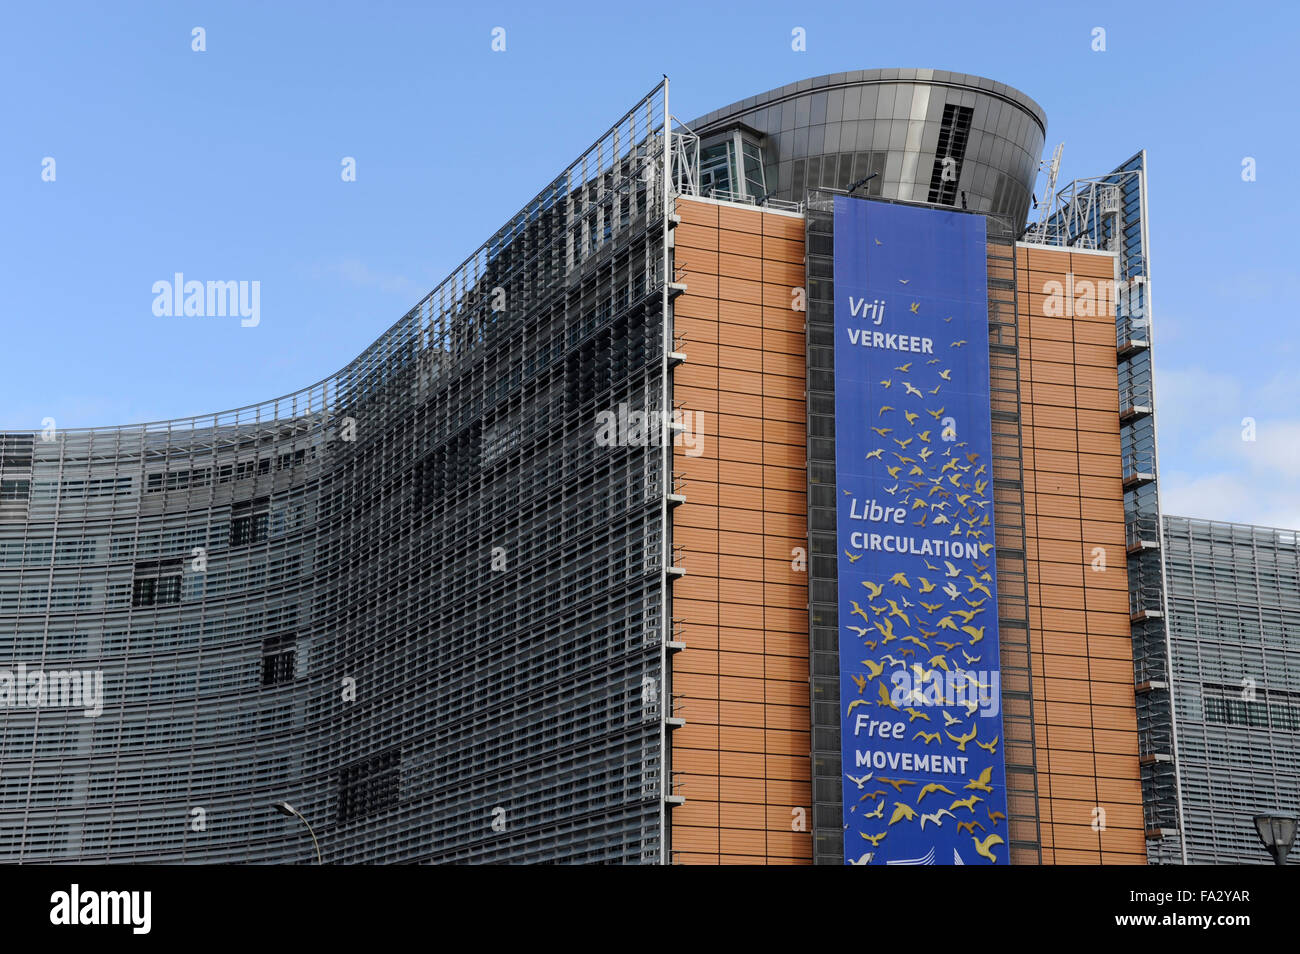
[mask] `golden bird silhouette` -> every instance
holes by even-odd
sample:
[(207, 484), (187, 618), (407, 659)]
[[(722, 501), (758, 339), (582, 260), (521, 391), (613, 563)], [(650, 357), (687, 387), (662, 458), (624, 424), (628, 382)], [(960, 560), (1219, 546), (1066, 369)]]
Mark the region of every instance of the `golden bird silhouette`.
[(865, 459), (872, 459), (883, 460), (883, 456), (884, 448), (878, 448), (865, 455)]
[(936, 792), (942, 792), (949, 795), (956, 794), (940, 783), (929, 783), (922, 787), (916, 800), (916, 804), (920, 804), (926, 795)]
[(990, 743), (976, 742), (977, 746), (986, 750), (992, 754), (996, 754), (996, 749), (1000, 737), (995, 737)]
[(942, 745), (940, 733), (936, 732), (929, 733), (919, 729), (918, 732), (914, 734), (913, 739), (922, 738), (927, 746), (932, 742), (938, 741)]
[(894, 810), (888, 825), (892, 825), (901, 820), (911, 821), (917, 814), (915, 809), (905, 803), (896, 801)]
[(909, 634), (909, 635), (900, 638), (900, 642), (911, 642), (928, 652), (930, 651), (930, 646), (917, 637)]
[(986, 806), (986, 812), (991, 823), (996, 826), (998, 821), (1006, 819), (1007, 816), (1003, 813), (999, 811), (996, 812), (992, 811)]
[(898, 617), (902, 619), (906, 625), (910, 626), (911, 622), (909, 617), (905, 611), (901, 610), (893, 600), (887, 599), (885, 602), (890, 606), (889, 617)]
[(891, 785), (897, 792), (901, 794), (901, 790), (903, 786), (917, 785), (917, 782), (910, 780), (893, 780), (884, 778), (880, 778), (876, 780), (881, 783)]
[(961, 807), (968, 808), (973, 816), (975, 804), (983, 800), (979, 796), (973, 795), (963, 799), (954, 800), (949, 807), (954, 811)]
[(897, 410), (892, 406), (886, 405), (882, 405), (878, 411), (878, 417), (889, 411)]
[(915, 314), (919, 314), (919, 302), (911, 302), (910, 309), (911, 313)]
[[(922, 462), (928, 463), (929, 458), (933, 453), (933, 449), (926, 447), (921, 450), (918, 455)], [(924, 434), (921, 439), (926, 440)], [(928, 432), (924, 433), (928, 435)]]
[(885, 379), (880, 382), (881, 386), (886, 389), (890, 388), (892, 385), (892, 379)]
[(950, 671), (946, 658), (941, 654), (935, 654), (929, 661), (930, 665), (936, 668), (942, 669), (946, 672)]
[(947, 809), (939, 809), (937, 812), (929, 814), (922, 814), (921, 819), (920, 826), (923, 831), (926, 821), (932, 821), (938, 826), (942, 826), (941, 818), (945, 815), (949, 817), (955, 817), (951, 811)]
[(977, 778), (970, 781), (964, 786), (964, 790), (969, 790), (982, 791), (988, 793), (992, 793), (991, 781), (993, 770), (993, 766), (987, 766)]
[(983, 656), (972, 656), (963, 649), (962, 654), (965, 660), (968, 665), (978, 662)]
[[(868, 681), (881, 675), (883, 671), (883, 665), (877, 663), (869, 659), (860, 660), (869, 672), (869, 676), (865, 677)], [(865, 687), (859, 686), (860, 690)]]
[(951, 611), (955, 615), (961, 617), (965, 623), (970, 623), (972, 619), (983, 610), (979, 609), (968, 611), (956, 609)]
[(910, 589), (911, 587), (904, 572), (900, 571), (892, 575), (889, 580), (890, 583), (903, 586)]
[(968, 831), (973, 835), (976, 828), (982, 831), (985, 830), (982, 824), (975, 820), (972, 820), (964, 822), (958, 822), (957, 829), (959, 833), (965, 828)]
[(854, 708), (860, 705), (868, 705), (867, 701), (863, 699), (855, 699), (850, 702), (846, 710), (846, 717), (851, 716)]
[(921, 601), (920, 604), (929, 613), (933, 613), (942, 608), (942, 604), (932, 604)]
[(892, 478), (897, 479), (902, 469), (901, 464), (900, 466), (886, 467), (886, 470)]
[(950, 381), (951, 369), (944, 369), (939, 372), (939, 376), (942, 380), (946, 381)]
[(879, 818), (883, 819), (883, 813), (886, 803), (883, 799), (877, 803), (876, 811), (863, 813), (862, 818)]
[(906, 440), (893, 439), (896, 444), (902, 449), (906, 450), (911, 443), (912, 443), (915, 438), (914, 437), (910, 437)]
[(957, 642), (936, 641), (936, 644), (944, 648), (946, 652), (950, 652), (955, 648), (961, 644)]
[(882, 594), (883, 590), (883, 585), (869, 580), (860, 581), (868, 591), (870, 600), (874, 600)]
[(976, 728), (973, 724), (969, 733), (961, 736), (955, 736), (951, 733), (945, 730), (945, 734), (953, 741), (958, 743), (958, 750), (964, 753), (966, 744), (975, 738), (976, 734)]
[(854, 555), (847, 550), (844, 551), (846, 557), (848, 558), (851, 564), (856, 562), (862, 558), (863, 554)]
[(911, 371), (912, 362), (908, 362), (902, 365), (893, 369), (900, 372), (907, 373)]
[[(877, 789), (873, 792), (865, 793), (858, 801), (873, 800), (888, 793), (884, 790)], [(870, 778), (869, 774), (866, 778)]]
[(982, 607), (987, 600), (988, 596), (977, 601), (973, 601), (962, 595), (962, 600), (969, 606), (973, 608)]
[(850, 615), (860, 615), (865, 621), (870, 622), (870, 619), (865, 612), (856, 601), (851, 601), (852, 610)]
[(904, 412), (904, 416), (908, 424), (914, 426), (915, 422), (919, 418), (919, 414), (911, 412)]
[(957, 626), (950, 616), (945, 616), (935, 625), (941, 629), (945, 628), (957, 631)]
[[(882, 620), (875, 620), (872, 625), (878, 629), (887, 642), (895, 637), (893, 630), (893, 625), (889, 618), (887, 617)], [(883, 612), (885, 608), (881, 607), (879, 611)]]
[(916, 720), (918, 718), (924, 719), (926, 721), (930, 721), (929, 715), (914, 708), (910, 707), (903, 710), (910, 715), (909, 723)]
[(863, 839), (871, 843), (874, 847), (878, 847), (879, 843), (886, 836), (887, 831), (879, 833), (878, 835), (870, 835), (863, 833), (859, 833)]
[(885, 437), (890, 433), (892, 433), (893, 428), (871, 426), (870, 429), (881, 437)]
[(973, 645), (979, 642), (983, 639), (986, 627), (982, 626), (978, 628), (969, 625), (961, 626), (961, 631), (966, 633), (971, 636), (970, 644)]
[(887, 687), (883, 682), (877, 683), (879, 690), (879, 699), (877, 704), (898, 711), (898, 706), (891, 700), (889, 691)]
[(993, 846), (1005, 844), (1000, 835), (994, 833), (987, 836), (982, 843), (977, 836), (972, 836), (977, 853), (995, 863), (998, 860), (992, 851)]
[(921, 576), (917, 578), (921, 585), (919, 592), (923, 594), (933, 591), (936, 588), (934, 584), (930, 582), (927, 578)]
[(941, 407), (937, 410), (926, 409), (929, 414), (936, 420), (940, 420), (945, 411), (945, 407)]
[(868, 678), (863, 676), (851, 675), (850, 679), (857, 685), (859, 696), (864, 692), (866, 682), (868, 681)]
[(986, 586), (975, 577), (969, 574), (965, 574), (966, 579), (969, 581), (970, 585), (968, 592), (983, 591), (986, 596), (991, 598), (991, 593)]
[(965, 346), (968, 342), (964, 339), (952, 342), (950, 347), (955, 347), (959, 348)]

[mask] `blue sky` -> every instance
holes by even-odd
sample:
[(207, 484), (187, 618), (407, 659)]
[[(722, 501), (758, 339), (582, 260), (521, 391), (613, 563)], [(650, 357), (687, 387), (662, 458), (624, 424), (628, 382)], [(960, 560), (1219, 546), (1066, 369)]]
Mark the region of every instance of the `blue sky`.
[[(1159, 435), (1165, 512), (1300, 527), (1300, 379), (1294, 309), (1300, 286), (1295, 254), (1296, 196), (1288, 165), (1299, 153), (1293, 87), (1298, 14), (1286, 4), (1145, 6), (1128, 3), (1003, 3), (989, 22), (985, 4), (703, 3), (602, 4), (577, 1), (562, 5), (477, 3), (450, 10), (419, 3), (62, 3), (10, 6), (0, 31), (0, 286), (5, 290), (0, 428), (97, 425), (155, 420), (241, 406), (306, 386), (336, 371), (410, 307), (665, 73), (671, 78), (673, 113), (684, 119), (793, 80), (848, 69), (916, 65), (985, 75), (1035, 97), (1049, 116), (1048, 147), (1065, 142), (1063, 179), (1102, 173), (1143, 147), (1149, 151)], [(261, 324), (154, 317), (152, 284), (179, 271), (192, 278), (260, 281)], [(339, 177), (344, 156), (356, 158), (357, 182)], [(491, 51), (493, 27), (506, 28), (506, 52)], [(1242, 158), (1256, 159), (1257, 181), (1242, 181)], [(790, 49), (793, 28), (806, 30), (807, 52)], [(190, 50), (195, 26), (206, 30), (206, 52)], [(1092, 29), (1106, 29), (1106, 52), (1092, 51)], [(1244, 417), (1256, 419), (1256, 441), (1241, 440)], [(56, 181), (41, 181), (43, 158), (54, 157)]]

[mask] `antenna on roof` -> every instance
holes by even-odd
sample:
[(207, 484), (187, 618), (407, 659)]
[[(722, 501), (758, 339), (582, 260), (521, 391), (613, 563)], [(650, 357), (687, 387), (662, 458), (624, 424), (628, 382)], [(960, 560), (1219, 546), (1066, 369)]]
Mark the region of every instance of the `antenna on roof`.
[(864, 185), (869, 181), (880, 174), (877, 172), (873, 172), (864, 178), (857, 181), (849, 186), (847, 194), (851, 196), (857, 189)]

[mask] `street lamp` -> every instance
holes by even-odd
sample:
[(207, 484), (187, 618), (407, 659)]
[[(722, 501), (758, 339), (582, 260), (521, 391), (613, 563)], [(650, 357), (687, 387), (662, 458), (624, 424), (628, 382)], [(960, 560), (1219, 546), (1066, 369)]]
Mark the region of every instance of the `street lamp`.
[(1254, 815), (1254, 822), (1259, 838), (1277, 865), (1284, 865), (1291, 846), (1295, 838), (1297, 827), (1297, 819), (1293, 816), (1277, 812)]
[(286, 801), (279, 801), (272, 803), (271, 808), (284, 815), (299, 818), (306, 825), (315, 847), (318, 864), (323, 864), (319, 845), (311, 825), (303, 815)]

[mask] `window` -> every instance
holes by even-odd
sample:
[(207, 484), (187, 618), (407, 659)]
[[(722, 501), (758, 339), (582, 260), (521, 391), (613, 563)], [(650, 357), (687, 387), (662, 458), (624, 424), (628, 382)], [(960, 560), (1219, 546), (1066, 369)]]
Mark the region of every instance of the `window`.
[(400, 750), (394, 750), (365, 760), (340, 770), (338, 821), (344, 822), (365, 817), (395, 805), (398, 799), (400, 782)]
[(177, 575), (133, 580), (132, 607), (147, 607), (156, 605), (173, 604), (180, 602), (181, 576)]
[(9, 479), (0, 481), (0, 501), (11, 501), (28, 500), (30, 493), (30, 480), (23, 480)]
[(973, 114), (973, 108), (946, 104), (936, 147), (935, 163), (933, 168), (928, 197), (929, 202), (951, 206), (955, 204), (961, 167), (967, 146)]
[(253, 500), (235, 504), (232, 508), (229, 545), (233, 547), (246, 546), (262, 542), (267, 538), (269, 497), (261, 497)]

